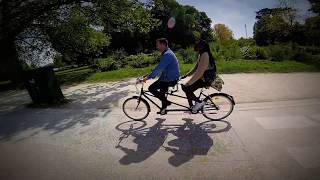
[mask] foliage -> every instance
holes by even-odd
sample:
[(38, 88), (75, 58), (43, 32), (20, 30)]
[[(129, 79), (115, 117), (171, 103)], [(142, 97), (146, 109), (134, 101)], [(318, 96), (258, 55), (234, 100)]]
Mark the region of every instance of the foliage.
[[(315, 67), (311, 65), (307, 65), (303, 63), (292, 61), (288, 61), (276, 62), (268, 61), (260, 60), (262, 61), (242, 60), (234, 60), (232, 61), (219, 61), (217, 64), (217, 68), (219, 73), (258, 73), (275, 72), (279, 73), (292, 72), (310, 72), (319, 71), (320, 69)], [(138, 77), (146, 74), (150, 72), (153, 67), (149, 66), (150, 67), (140, 68), (139, 70), (130, 67), (117, 70), (92, 74), (91, 76), (87, 78), (87, 81), (92, 82), (104, 81), (123, 80), (127, 78)], [(186, 74), (195, 64), (180, 64), (180, 70), (181, 74)]]
[(61, 53), (64, 57), (68, 56), (68, 57), (71, 62), (68, 62), (66, 58), (62, 59), (67, 63), (70, 64), (74, 62), (78, 64), (85, 63), (93, 63), (92, 61), (90, 62), (90, 58), (96, 57), (100, 55), (104, 47), (109, 45), (110, 41), (110, 37), (105, 34), (90, 27), (90, 19), (84, 16), (79, 9), (75, 8), (71, 11), (71, 15), (69, 19), (65, 20), (66, 22), (62, 23), (51, 29), (46, 32), (48, 33), (54, 49)]
[(319, 9), (320, 5), (320, 1), (316, 0), (309, 0), (311, 7), (310, 11), (312, 11), (313, 15), (305, 20), (305, 24), (300, 22), (297, 13), (297, 9), (295, 9), (295, 1), (287, 0), (280, 0), (280, 6), (277, 8), (271, 8), (273, 9), (266, 8), (259, 10), (256, 14), (256, 22), (254, 28), (254, 38), (258, 45), (273, 45), (279, 43), (287, 43), (292, 42), (297, 43), (300, 45), (307, 45), (320, 46), (320, 13)]
[(216, 42), (210, 43), (210, 47), (214, 57), (217, 60), (228, 60), (226, 61), (237, 59), (241, 59), (243, 58), (241, 54), (241, 46), (238, 45), (238, 41), (236, 40), (231, 40), (226, 43), (222, 44), (218, 42)]
[(290, 46), (284, 45), (271, 45), (273, 46), (268, 46), (267, 50), (269, 55), (270, 60), (273, 61), (277, 61), (290, 60), (292, 57), (292, 50)]
[(319, 46), (320, 44), (320, 17), (319, 15), (317, 16), (308, 18), (306, 21), (305, 25), (306, 27), (306, 38), (308, 41), (310, 45), (314, 45)]
[(320, 2), (317, 0), (309, 0), (309, 1), (311, 4), (311, 11), (313, 11), (315, 13), (319, 15), (320, 13)]
[(233, 33), (231, 29), (229, 28), (224, 24), (216, 24), (214, 27), (214, 33), (216, 37), (219, 41), (219, 42), (224, 43), (228, 41), (233, 39)]
[(181, 59), (183, 63), (187, 64), (191, 64), (197, 60), (197, 55), (199, 54), (195, 51), (194, 50), (194, 49), (190, 47), (188, 48), (179, 50), (178, 54), (180, 55), (178, 56), (182, 56), (181, 57), (180, 61)]
[(151, 54), (147, 54), (141, 53), (140, 54), (127, 56), (122, 50), (119, 50), (114, 53), (110, 55), (109, 54), (107, 58), (102, 58), (96, 59), (96, 63), (98, 70), (103, 71), (110, 71), (125, 67), (140, 68), (147, 67), (151, 65), (155, 64), (159, 62), (160, 54), (157, 52)]
[(117, 1), (109, 0), (98, 0), (95, 5), (98, 13), (98, 19), (100, 19), (100, 23), (103, 28), (103, 32), (111, 36), (111, 50), (122, 48), (129, 53), (132, 54), (143, 51), (149, 48), (146, 42), (150, 41), (149, 35), (151, 31), (159, 26), (159, 20), (152, 18), (151, 13), (148, 9), (145, 8), (144, 4), (138, 1), (128, 0), (121, 0)]
[(156, 63), (158, 58), (154, 55), (148, 55), (141, 53), (137, 55), (132, 55), (128, 57), (127, 58), (126, 60), (129, 66), (135, 68), (140, 68), (147, 67), (151, 65)]
[(125, 67), (127, 65), (126, 58), (129, 55), (123, 50), (125, 49), (117, 49), (119, 50), (115, 50), (112, 54), (113, 59), (116, 61), (119, 67)]
[(54, 58), (54, 67), (58, 68), (61, 67), (65, 66), (67, 65), (63, 62), (62, 55), (58, 54), (56, 54), (56, 56)]
[[(170, 42), (173, 42), (172, 46), (177, 46), (177, 44), (182, 48), (186, 48), (194, 44), (195, 40), (196, 40), (200, 37), (209, 41), (213, 39), (211, 27), (211, 20), (204, 12), (200, 12), (195, 8), (191, 6), (185, 6), (181, 5), (174, 0), (149, 0), (147, 6), (149, 7), (152, 17), (153, 18), (159, 20), (160, 25), (150, 33), (151, 42), (150, 47), (154, 46), (154, 40), (160, 37), (164, 37), (168, 38)], [(167, 24), (168, 20), (172, 17), (175, 18), (176, 23), (174, 29), (168, 29)]]
[(114, 58), (113, 56), (109, 56), (111, 57), (104, 58), (100, 58), (96, 60), (96, 62), (98, 66), (98, 70), (103, 71), (101, 72), (115, 70), (119, 69), (119, 66), (117, 62)]
[(256, 47), (252, 46), (245, 46), (243, 47), (242, 47), (240, 51), (241, 55), (244, 59), (251, 60), (255, 59), (257, 58), (256, 53)]
[(266, 48), (258, 47), (256, 49), (256, 58), (260, 60), (266, 60), (270, 57), (269, 56), (266, 50), (264, 49)]
[(252, 38), (250, 38), (246, 39), (241, 37), (241, 38), (236, 41), (236, 42), (239, 47), (248, 46), (256, 46), (256, 43), (254, 39)]
[(265, 45), (274, 44), (277, 42), (287, 42), (290, 38), (290, 25), (284, 18), (284, 14), (287, 10), (287, 8), (275, 8), (271, 9), (267, 8), (264, 8), (257, 12), (257, 13), (256, 17), (257, 21), (254, 26), (254, 40), (255, 38), (257, 44), (260, 45)]

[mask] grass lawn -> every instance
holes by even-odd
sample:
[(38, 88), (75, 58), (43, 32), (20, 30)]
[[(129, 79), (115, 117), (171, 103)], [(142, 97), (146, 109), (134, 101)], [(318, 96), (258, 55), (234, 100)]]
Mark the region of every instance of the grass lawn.
[[(217, 62), (218, 73), (222, 74), (235, 73), (277, 73), (298, 72), (315, 72), (320, 70), (315, 67), (294, 61), (287, 61), (277, 62), (257, 60), (233, 60), (231, 61), (221, 61)], [(106, 72), (95, 73), (89, 76), (86, 80), (90, 82), (105, 81), (110, 81), (119, 80), (132, 77), (138, 77), (148, 73), (151, 71), (153, 67), (149, 67), (145, 68), (126, 68), (118, 70)], [(190, 70), (193, 66), (193, 64), (180, 64), (181, 74), (184, 74)]]
[[(314, 66), (301, 63), (294, 61), (287, 61), (277, 62), (258, 60), (233, 60), (231, 61), (218, 61), (217, 63), (218, 73), (222, 74), (235, 73), (278, 73), (301, 72), (316, 72), (320, 70)], [(103, 72), (95, 72), (90, 68), (85, 68), (63, 71), (58, 72), (56, 73), (61, 83), (70, 83), (86, 81), (88, 82), (111, 81), (122, 80), (127, 78), (138, 77), (146, 74), (150, 72), (154, 66), (143, 68), (125, 68), (113, 71)], [(184, 74), (190, 70), (193, 66), (193, 64), (180, 64), (181, 74)]]
[(79, 82), (86, 81), (88, 77), (94, 73), (94, 70), (89, 67), (87, 68), (75, 69), (71, 70), (61, 71), (55, 73), (61, 84), (75, 83)]

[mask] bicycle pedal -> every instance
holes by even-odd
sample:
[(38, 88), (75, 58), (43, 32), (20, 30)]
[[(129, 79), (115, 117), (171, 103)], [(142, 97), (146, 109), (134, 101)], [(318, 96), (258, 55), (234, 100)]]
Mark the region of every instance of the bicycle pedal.
[(157, 114), (164, 115), (168, 114), (167, 113), (167, 111), (166, 110), (162, 110), (162, 111), (157, 112)]

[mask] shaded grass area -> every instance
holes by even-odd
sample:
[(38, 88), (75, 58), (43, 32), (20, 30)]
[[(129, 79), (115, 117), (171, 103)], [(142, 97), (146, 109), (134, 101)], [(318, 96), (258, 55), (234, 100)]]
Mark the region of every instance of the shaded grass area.
[(57, 72), (55, 73), (58, 79), (61, 84), (66, 84), (77, 83), (85, 81), (94, 73), (95, 73), (94, 69), (93, 69), (89, 67), (87, 68), (82, 68), (79, 70), (75, 70), (77, 69), (63, 71)]
[[(258, 60), (234, 60), (230, 61), (217, 61), (218, 74), (239, 73), (279, 73), (302, 72), (317, 72), (320, 70), (315, 66), (306, 64), (294, 61), (285, 61), (277, 62)], [(127, 78), (138, 77), (149, 73), (156, 65), (144, 68), (132, 68), (130, 67), (112, 71), (102, 72), (94, 72), (94, 70), (90, 68), (82, 68), (79, 70), (72, 70), (63, 71), (56, 73), (61, 83), (72, 83), (85, 81), (89, 82), (110, 81), (122, 80)], [(182, 75), (188, 72), (194, 65), (192, 64), (180, 64), (180, 70)]]

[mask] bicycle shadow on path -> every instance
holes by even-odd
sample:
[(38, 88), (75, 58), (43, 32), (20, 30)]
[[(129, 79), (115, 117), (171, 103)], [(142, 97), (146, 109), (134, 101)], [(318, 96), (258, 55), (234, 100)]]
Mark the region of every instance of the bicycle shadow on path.
[[(229, 131), (231, 128), (231, 124), (226, 121), (218, 121), (227, 124), (223, 129), (216, 129), (216, 124), (212, 121), (208, 121), (197, 124), (193, 123), (193, 119), (187, 118), (181, 119), (186, 122), (181, 125), (170, 124), (168, 125), (162, 123), (166, 120), (164, 119), (157, 118), (157, 123), (148, 128), (143, 128), (148, 124), (144, 121), (137, 122), (135, 121), (129, 121), (119, 124), (116, 128), (117, 130), (122, 131), (118, 144), (116, 147), (121, 150), (126, 154), (118, 161), (123, 165), (129, 165), (133, 163), (140, 163), (146, 160), (158, 151), (162, 147), (165, 151), (173, 153), (172, 155), (168, 160), (169, 164), (176, 167), (180, 166), (194, 158), (195, 155), (206, 156), (211, 148), (214, 146), (214, 140), (208, 135), (211, 134), (225, 132)], [(133, 142), (137, 145), (137, 149), (131, 149), (120, 145), (123, 139), (127, 138), (132, 135), (134, 138)], [(169, 133), (176, 137), (175, 139), (171, 140), (165, 146), (164, 143)], [(120, 129), (120, 126), (126, 124), (131, 127), (125, 129)], [(141, 127), (134, 128), (133, 126), (138, 123), (142, 123)]]

